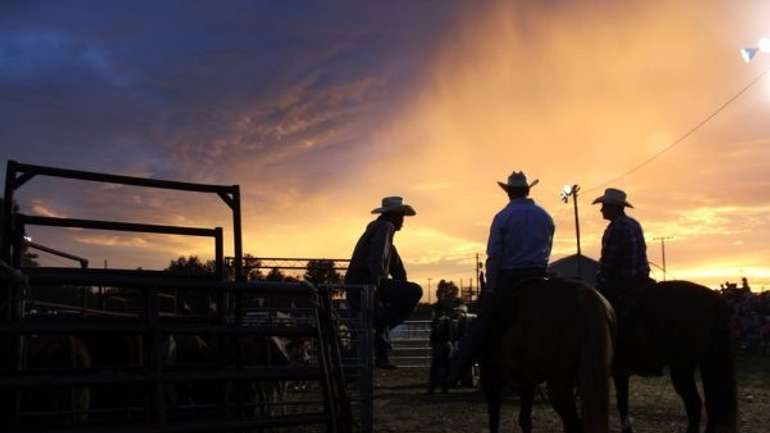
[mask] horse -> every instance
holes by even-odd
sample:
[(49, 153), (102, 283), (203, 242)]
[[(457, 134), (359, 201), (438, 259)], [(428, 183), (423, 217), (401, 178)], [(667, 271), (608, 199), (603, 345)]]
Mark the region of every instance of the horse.
[(702, 403), (693, 375), (696, 367), (700, 368), (707, 415), (706, 433), (737, 433), (737, 394), (730, 308), (717, 292), (703, 286), (685, 281), (666, 281), (652, 285), (641, 290), (636, 303), (627, 307), (628, 313), (618, 318), (619, 328), (613, 378), (616, 388), (617, 406), (621, 420), (623, 433), (632, 433), (628, 415), (629, 375), (644, 374), (668, 366), (674, 389), (683, 401), (688, 419), (687, 433), (699, 433)]
[[(516, 286), (513, 297), (500, 302), (510, 303), (513, 323), (487, 347), (487, 353), (481, 358), (481, 384), (487, 400), (490, 433), (498, 433), (503, 385), (519, 385), (523, 391), (518, 424), (524, 433), (531, 433), (531, 411), (536, 385), (546, 382), (552, 406), (560, 416), (566, 433), (608, 433), (609, 381), (616, 329), (614, 311), (605, 298), (589, 285), (576, 280), (532, 278), (523, 281)], [(581, 415), (577, 410), (574, 391), (576, 385), (581, 403)]]

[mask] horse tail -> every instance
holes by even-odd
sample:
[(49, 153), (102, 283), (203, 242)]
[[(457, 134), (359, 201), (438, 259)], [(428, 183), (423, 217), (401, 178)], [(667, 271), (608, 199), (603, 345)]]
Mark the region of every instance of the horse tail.
[(583, 288), (580, 297), (582, 306), (579, 310), (580, 316), (578, 320), (580, 343), (580, 348), (578, 374), (578, 393), (581, 403), (581, 414), (584, 433), (609, 433), (609, 381), (612, 358), (614, 354), (615, 322), (614, 312), (607, 302), (594, 290), (590, 288)]
[(701, 364), (701, 372), (705, 397), (705, 402), (709, 425), (714, 426), (717, 433), (737, 433), (737, 391), (734, 352), (731, 324), (731, 313), (729, 305), (721, 299), (717, 299), (717, 309), (707, 352)]

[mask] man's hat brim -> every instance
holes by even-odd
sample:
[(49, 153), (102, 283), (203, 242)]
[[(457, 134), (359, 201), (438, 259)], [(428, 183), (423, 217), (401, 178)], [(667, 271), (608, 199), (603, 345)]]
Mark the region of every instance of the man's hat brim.
[(604, 196), (600, 196), (593, 201), (592, 204), (596, 204), (600, 203), (603, 204), (621, 206), (626, 207), (633, 208), (635, 207), (628, 202), (626, 201), (620, 201), (609, 199), (609, 200)]
[(404, 204), (400, 205), (387, 207), (383, 207), (377, 208), (371, 211), (372, 214), (395, 213), (400, 213), (406, 216), (416, 216), (416, 211), (409, 205), (405, 205)]
[(503, 182), (497, 181), (497, 183), (503, 190), (507, 192), (511, 189), (516, 188), (530, 188), (538, 184), (539, 183), (539, 179), (535, 179), (535, 180), (530, 183), (531, 184), (515, 185), (511, 185)]

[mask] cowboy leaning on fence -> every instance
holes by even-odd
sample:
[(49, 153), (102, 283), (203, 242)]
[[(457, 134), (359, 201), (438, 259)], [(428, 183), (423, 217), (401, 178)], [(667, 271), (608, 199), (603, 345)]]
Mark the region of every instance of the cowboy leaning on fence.
[[(412, 207), (403, 203), (403, 198), (394, 196), (383, 198), (381, 207), (373, 210), (373, 214), (381, 214), (378, 218), (368, 224), (365, 231), (356, 244), (345, 278), (345, 284), (363, 284), (376, 286), (374, 319), (375, 337), (375, 364), (378, 368), (389, 369), (397, 368), (390, 360), (391, 345), (389, 339), (389, 331), (405, 321), (411, 314), (422, 296), (422, 290), (420, 286), (407, 280), (406, 270), (393, 242), (393, 237), (402, 227), (405, 216), (414, 216), (416, 213)], [(360, 292), (350, 291), (348, 297), (352, 308), (357, 311), (360, 307)]]

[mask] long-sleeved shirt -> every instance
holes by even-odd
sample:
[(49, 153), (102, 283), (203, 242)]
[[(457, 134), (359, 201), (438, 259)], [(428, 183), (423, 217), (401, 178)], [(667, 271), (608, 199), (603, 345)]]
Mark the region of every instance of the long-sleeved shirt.
[(623, 215), (610, 222), (605, 230), (602, 240), (602, 248), (599, 272), (597, 276), (597, 283), (601, 288), (620, 282), (649, 276), (650, 270), (646, 254), (646, 245), (641, 226), (636, 220), (626, 215)]
[(389, 274), (395, 280), (406, 281), (407, 277), (403, 263), (393, 243), (395, 228), (391, 222), (378, 218), (368, 224), (365, 231), (358, 241), (352, 255), (350, 264), (345, 276), (345, 284), (368, 284), (377, 285), (380, 279), (385, 279)]
[(497, 276), (501, 270), (506, 270), (536, 268), (546, 269), (550, 256), (555, 228), (552, 218), (544, 209), (528, 198), (518, 198), (510, 201), (507, 206), (497, 213), (492, 222), (487, 248), (487, 285), (491, 292), (495, 290)]

